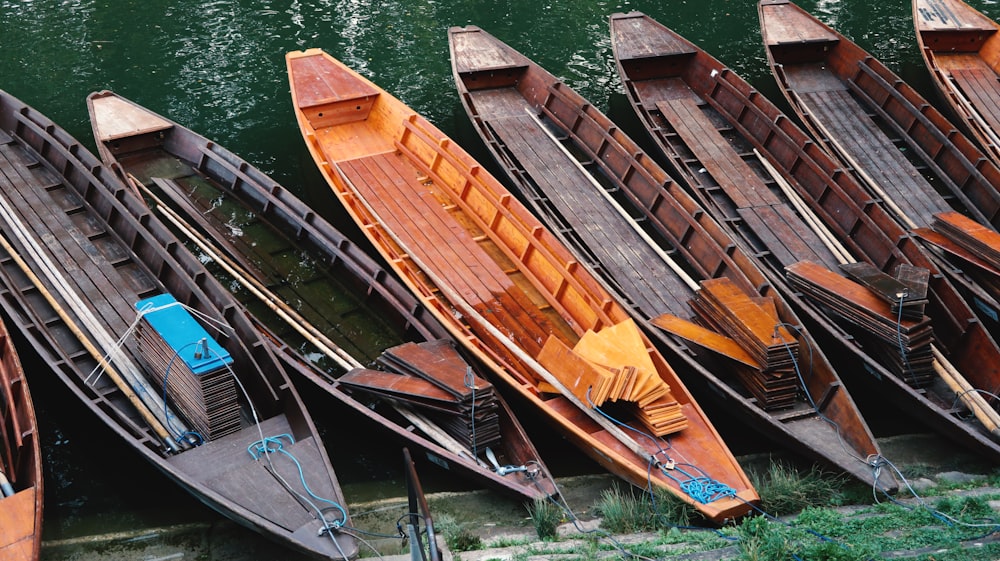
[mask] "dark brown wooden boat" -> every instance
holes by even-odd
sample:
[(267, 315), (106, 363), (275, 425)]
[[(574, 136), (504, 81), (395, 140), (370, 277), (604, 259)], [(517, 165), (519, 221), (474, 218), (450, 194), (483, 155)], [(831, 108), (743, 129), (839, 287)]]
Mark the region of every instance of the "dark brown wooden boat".
[(995, 229), (1000, 222), (1000, 169), (921, 95), (863, 49), (789, 0), (761, 0), (758, 5), (761, 28), (770, 67), (785, 97), (811, 133), (834, 156), (851, 168), (866, 187), (876, 194), (904, 226), (911, 228), (929, 224), (937, 213), (956, 209)]
[(960, 122), (994, 162), (1000, 164), (1000, 86), (997, 79), (1000, 68), (1000, 24), (984, 15), (962, 0), (912, 0), (912, 7), (916, 36), (921, 53), (935, 86), (950, 108), (953, 116)]
[(602, 466), (635, 486), (663, 488), (698, 509), (706, 518), (718, 522), (747, 514), (758, 499), (749, 479), (676, 372), (601, 284), (511, 193), (450, 138), (396, 98), (317, 48), (286, 54), (294, 107), (305, 142), (334, 192), (390, 266), (468, 349), (492, 367), (491, 372), (552, 423), (562, 435)]
[[(325, 391), (372, 422), (372, 430), (387, 430), (426, 456), (434, 464), (488, 486), (528, 500), (557, 494), (554, 480), (504, 398), (462, 358), (447, 331), (394, 276), (290, 192), (243, 159), (193, 131), (110, 91), (92, 93), (87, 101), (99, 153), (106, 164), (133, 185), (200, 247), (226, 266), (218, 272), (230, 282), (235, 276), (246, 288), (247, 304), (281, 341), (281, 356), (312, 365), (293, 369), (321, 391)], [(400, 356), (417, 369), (409, 377), (360, 371), (377, 364), (389, 369)], [(427, 394), (437, 396), (449, 384), (458, 385), (455, 398), (426, 404)], [(419, 395), (402, 395), (385, 384), (404, 384)]]
[(611, 19), (612, 46), (627, 96), (651, 136), (678, 174), (708, 210), (758, 262), (771, 283), (783, 291), (803, 317), (818, 328), (813, 331), (852, 387), (872, 388), (931, 427), (992, 458), (1000, 459), (1000, 445), (977, 419), (968, 419), (969, 411), (956, 402), (956, 393), (940, 376), (916, 388), (908, 368), (900, 368), (898, 353), (887, 353), (884, 345), (832, 308), (792, 287), (785, 269), (806, 261), (843, 275), (838, 282), (846, 293), (848, 279), (841, 264), (864, 261), (893, 276), (901, 263), (930, 272), (928, 301), (923, 310), (933, 325), (935, 343), (946, 360), (983, 389), (995, 388), (1000, 349), (962, 297), (923, 249), (867, 194), (861, 185), (762, 94), (708, 53), (642, 13), (613, 14)]
[[(880, 457), (878, 446), (854, 402), (815, 340), (752, 260), (695, 200), (601, 112), (549, 72), (479, 27), (450, 27), (449, 38), (453, 70), (460, 98), (477, 131), (522, 196), (549, 227), (601, 279), (668, 355), (678, 358), (689, 386), (701, 388), (703, 399), (718, 397), (723, 406), (782, 446), (871, 483), (875, 477), (870, 459)], [(753, 325), (765, 331), (774, 354), (751, 365), (734, 364), (734, 352), (719, 350), (705, 343), (705, 327), (692, 324), (696, 317), (747, 355), (758, 341), (742, 333)], [(728, 287), (727, 314), (710, 324), (701, 311), (723, 286)], [(897, 484), (887, 471), (877, 485), (893, 493)], [(659, 237), (655, 239), (643, 230), (639, 222), (647, 222)], [(766, 303), (773, 311), (749, 305), (753, 302)], [(628, 200), (615, 199), (614, 192), (622, 192)], [(780, 343), (770, 340), (781, 332)]]
[(346, 559), (358, 556), (357, 540), (345, 530), (350, 524), (341, 489), (320, 436), (288, 376), (243, 308), (133, 193), (76, 140), (44, 116), (5, 93), (0, 98), (0, 161), (6, 179), (0, 192), (0, 302), (13, 329), (15, 325), (57, 377), (125, 444), (194, 497), (232, 520), (300, 552), (322, 559)]
[[(968, 138), (912, 88), (860, 47), (791, 2), (762, 0), (758, 5), (761, 26), (770, 66), (786, 98), (812, 134), (831, 155), (852, 171), (876, 200), (907, 229), (930, 228), (936, 214), (957, 210), (995, 229), (1000, 225), (1000, 169)], [(996, 337), (1000, 332), (1000, 295), (986, 282), (966, 273), (933, 251), (932, 255), (961, 290)]]
[(43, 460), (41, 456), (40, 437), (33, 404), (27, 381), (11, 336), (0, 322), (0, 559), (15, 561), (36, 561), (40, 558), (43, 516)]

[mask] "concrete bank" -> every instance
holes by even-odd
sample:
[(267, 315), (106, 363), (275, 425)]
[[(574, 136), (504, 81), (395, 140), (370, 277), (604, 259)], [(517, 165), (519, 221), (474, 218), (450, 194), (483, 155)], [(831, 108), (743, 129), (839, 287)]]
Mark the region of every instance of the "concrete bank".
[[(592, 508), (605, 491), (620, 484), (613, 476), (603, 474), (562, 478), (559, 483), (567, 504), (578, 519), (578, 524), (563, 524), (559, 530), (560, 540), (551, 544), (538, 542), (525, 504), (487, 491), (430, 494), (427, 498), (439, 535), (457, 528), (479, 537), (486, 549), (457, 553), (462, 561), (480, 561), (510, 559), (553, 559), (552, 555), (538, 552), (548, 548), (565, 550), (573, 547), (572, 539), (584, 542), (595, 537), (591, 532), (601, 524)], [(305, 561), (305, 557), (290, 552), (231, 522), (220, 518), (211, 521), (151, 528), (137, 528), (133, 531), (94, 535), (43, 543), (43, 561), (146, 561), (157, 560), (240, 561)], [(934, 435), (910, 435), (880, 439), (884, 455), (906, 475), (910, 470), (923, 476), (910, 479), (917, 486), (935, 484), (935, 478), (990, 474), (994, 468)], [(362, 556), (376, 558), (408, 559), (396, 525), (408, 509), (404, 498), (349, 505), (356, 533), (362, 541)], [(727, 559), (739, 554), (730, 549), (686, 555), (681, 544), (663, 548), (663, 555), (676, 559)], [(625, 546), (651, 541), (654, 535), (613, 535), (615, 541)], [(759, 456), (740, 459), (749, 469), (765, 468), (771, 457)], [(446, 559), (454, 558), (450, 552), (445, 551)], [(983, 488), (980, 492), (1000, 492)]]

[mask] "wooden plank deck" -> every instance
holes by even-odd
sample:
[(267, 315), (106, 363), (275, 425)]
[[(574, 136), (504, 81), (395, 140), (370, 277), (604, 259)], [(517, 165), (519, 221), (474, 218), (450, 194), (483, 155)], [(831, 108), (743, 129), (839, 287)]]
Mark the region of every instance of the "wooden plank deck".
[(938, 192), (932, 187), (921, 173), (884, 132), (880, 130), (864, 109), (846, 90), (799, 92), (805, 110), (813, 115), (861, 169), (860, 171), (872, 178), (893, 202), (901, 208), (909, 218), (922, 223), (930, 223), (934, 214), (951, 210), (950, 206)]
[(988, 127), (996, 134), (1000, 134), (1000, 82), (996, 73), (980, 57), (953, 55), (955, 56), (939, 57), (938, 61), (947, 61), (947, 66), (942, 65), (943, 68), (950, 68), (950, 74), (960, 92), (966, 96), (970, 104), (978, 113)]
[[(545, 196), (563, 217), (579, 240), (573, 243), (580, 252), (592, 253), (626, 298), (649, 318), (670, 311), (679, 314), (688, 314), (687, 302), (692, 293), (663, 260), (628, 224), (591, 182), (590, 177), (575, 164), (538, 125), (533, 118), (522, 111), (522, 116), (490, 119), (489, 124)], [(485, 94), (481, 92), (474, 96), (477, 101)]]
[(730, 199), (739, 215), (770, 252), (785, 265), (802, 260), (830, 262), (833, 256), (827, 251), (822, 251), (824, 245), (816, 233), (807, 227), (789, 206), (786, 199), (779, 198), (732, 146), (694, 100), (682, 97), (657, 102), (656, 106), (687, 148)]
[[(383, 154), (340, 163), (342, 170), (387, 224), (387, 228), (396, 232), (411, 251), (420, 251), (420, 257), (441, 278), (448, 279), (456, 292), (495, 325), (509, 330), (509, 335), (531, 355), (537, 355), (552, 329), (531, 300), (483, 248), (471, 234), (452, 219), (426, 183), (428, 179), (419, 174), (400, 154)], [(411, 222), (405, 226), (392, 223), (395, 217), (405, 217)], [(412, 192), (414, 196), (404, 197), (395, 196), (399, 192)]]

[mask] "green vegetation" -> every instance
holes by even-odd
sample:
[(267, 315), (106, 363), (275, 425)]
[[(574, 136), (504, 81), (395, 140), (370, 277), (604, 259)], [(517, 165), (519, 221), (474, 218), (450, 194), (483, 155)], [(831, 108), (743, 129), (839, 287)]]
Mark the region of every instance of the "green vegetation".
[[(652, 494), (626, 486), (613, 486), (603, 492), (592, 508), (601, 519), (601, 529), (556, 537), (555, 525), (569, 516), (552, 503), (539, 501), (528, 507), (532, 522), (541, 541), (485, 545), (489, 547), (517, 546), (516, 553), (504, 554), (504, 558), (524, 561), (559, 556), (568, 561), (615, 558), (628, 559), (664, 559), (679, 554), (719, 550), (719, 558), (743, 561), (785, 561), (804, 558), (813, 561), (865, 561), (900, 556), (919, 561), (984, 561), (1000, 559), (1000, 540), (992, 536), (1000, 531), (1000, 521), (992, 505), (1000, 500), (1000, 492), (993, 492), (1000, 482), (1000, 472), (955, 483), (943, 478), (920, 491), (920, 499), (903, 490), (897, 499), (874, 495), (870, 487), (815, 468), (800, 470), (783, 463), (772, 463), (758, 472), (749, 472), (761, 497), (764, 514), (749, 516), (735, 525), (711, 529), (692, 507), (666, 491)], [(618, 539), (625, 534), (643, 534), (642, 539), (621, 543)]]
[(539, 539), (546, 540), (551, 540), (557, 537), (556, 529), (563, 519), (563, 511), (559, 506), (548, 500), (542, 499), (536, 499), (528, 509), (534, 528)]

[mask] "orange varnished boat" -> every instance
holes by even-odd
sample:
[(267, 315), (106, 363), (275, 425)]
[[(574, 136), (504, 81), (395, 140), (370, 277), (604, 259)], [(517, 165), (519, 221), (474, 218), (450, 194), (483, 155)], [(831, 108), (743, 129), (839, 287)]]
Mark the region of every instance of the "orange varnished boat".
[(1000, 164), (1000, 85), (997, 78), (1000, 71), (1000, 25), (961, 0), (912, 0), (913, 16), (917, 40), (924, 60), (932, 76), (934, 84), (949, 105), (954, 116), (958, 118), (994, 162)]
[[(759, 499), (746, 474), (670, 365), (633, 323), (626, 312), (547, 229), (497, 181), (446, 135), (396, 98), (317, 48), (286, 54), (295, 112), (306, 144), (332, 189), (385, 259), (411, 288), (470, 350), (488, 364), (499, 378), (552, 422), (565, 437), (606, 469), (639, 487), (655, 486), (667, 489), (716, 522), (743, 516)], [(624, 426), (601, 414), (607, 411)]]
[(0, 559), (11, 561), (30, 561), (39, 559), (42, 532), (43, 492), (42, 463), (39, 437), (34, 409), (25, 376), (12, 341), (4, 326), (0, 323)]

